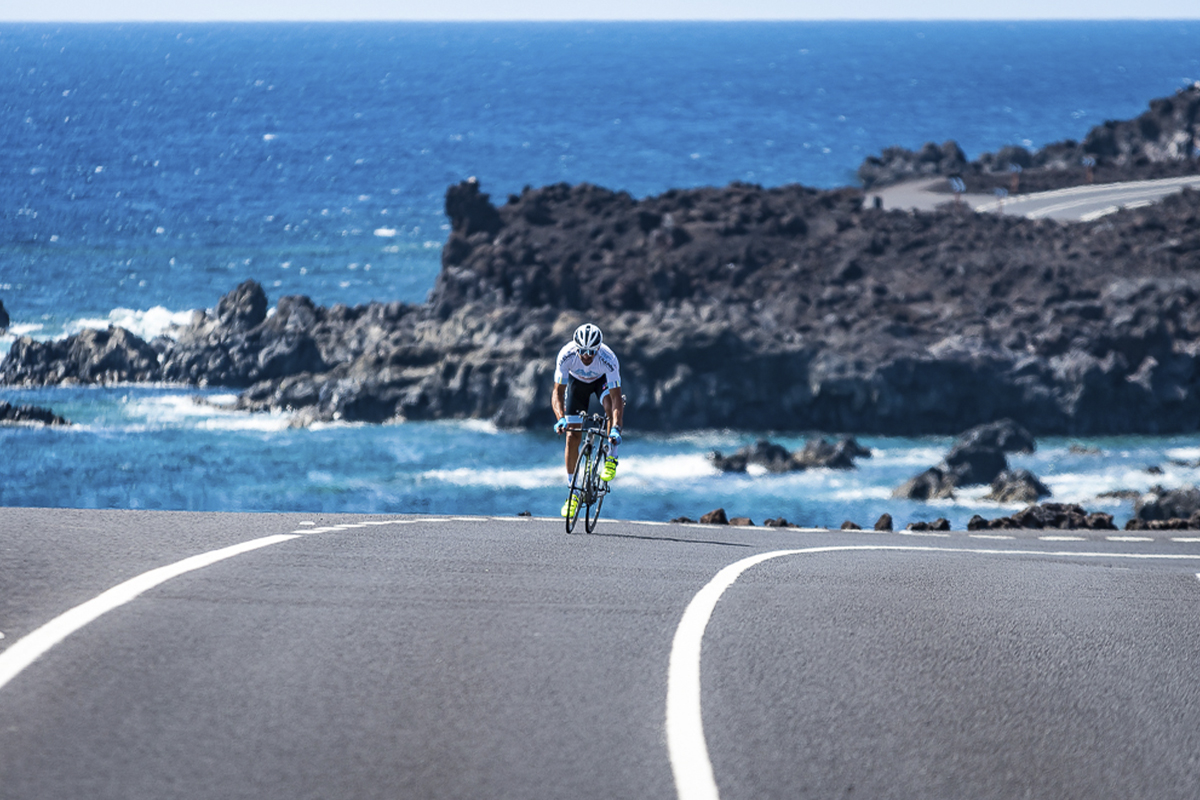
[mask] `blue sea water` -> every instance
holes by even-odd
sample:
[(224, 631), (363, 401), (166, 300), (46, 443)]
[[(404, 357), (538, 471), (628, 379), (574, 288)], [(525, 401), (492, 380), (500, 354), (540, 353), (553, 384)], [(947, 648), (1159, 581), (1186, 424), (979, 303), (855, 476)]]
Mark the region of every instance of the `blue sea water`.
[[(0, 355), (18, 334), (46, 338), (116, 322), (148, 336), (252, 277), (271, 297), (305, 293), (321, 304), (423, 299), (434, 281), (447, 228), (441, 204), (447, 186), (474, 175), (497, 202), (526, 185), (590, 182), (644, 196), (671, 188), (743, 181), (828, 187), (851, 184), (860, 161), (888, 146), (956, 139), (971, 158), (1010, 143), (1032, 147), (1085, 134), (1095, 123), (1138, 115), (1150, 101), (1200, 78), (1200, 22), (1017, 23), (637, 23), (0, 25), (0, 297), (13, 320)], [(47, 405), (80, 424), (68, 431), (0, 428), (0, 505), (262, 510), (556, 513), (562, 495), (561, 445), (546, 432), (500, 432), (478, 423), (291, 429), (285, 419), (234, 415), (191, 403), (192, 391), (174, 387), (0, 391), (0, 399)], [(822, 525), (871, 521), (886, 509), (902, 522), (946, 516), (959, 526), (976, 510), (994, 517), (1002, 510), (967, 498), (952, 506), (889, 500), (890, 488), (940, 459), (947, 441), (866, 440), (878, 453), (855, 472), (733, 478), (712, 473), (703, 454), (714, 448), (727, 450), (771, 432), (697, 432), (676, 438), (639, 435), (632, 419), (611, 514), (650, 519), (698, 515), (721, 503), (731, 512)], [(1103, 457), (1072, 454), (1068, 442), (1044, 443), (1029, 465), (1066, 498), (1128, 517), (1128, 501), (1094, 499), (1102, 491), (1195, 479), (1182, 465), (1152, 477), (1143, 468), (1189, 457), (1200, 439), (1096, 441)]]

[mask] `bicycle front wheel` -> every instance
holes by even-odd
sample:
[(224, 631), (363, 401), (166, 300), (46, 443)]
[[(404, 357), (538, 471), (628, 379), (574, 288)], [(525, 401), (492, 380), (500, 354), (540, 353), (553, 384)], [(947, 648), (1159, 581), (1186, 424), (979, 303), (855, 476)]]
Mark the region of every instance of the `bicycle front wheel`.
[(588, 503), (585, 516), (585, 531), (591, 534), (595, 529), (599, 519), (601, 507), (608, 488), (600, 477), (605, 457), (606, 448), (597, 446), (594, 458), (590, 459), (588, 474)]
[[(568, 512), (565, 519), (566, 533), (573, 533), (580, 511), (585, 505), (585, 497), (587, 484), (586, 479), (586, 469), (582, 469), (590, 460), (590, 452), (580, 454), (575, 474), (573, 476), (567, 499), (567, 505)], [(574, 500), (574, 507), (570, 504)]]

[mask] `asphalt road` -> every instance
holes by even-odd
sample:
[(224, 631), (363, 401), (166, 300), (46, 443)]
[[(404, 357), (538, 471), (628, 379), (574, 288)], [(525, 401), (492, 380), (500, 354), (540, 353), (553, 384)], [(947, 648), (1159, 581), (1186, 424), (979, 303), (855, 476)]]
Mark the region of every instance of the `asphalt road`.
[(0, 509), (0, 795), (7, 800), (59, 798), (713, 798), (1195, 798), (1200, 786), (1200, 537), (1054, 536), (1029, 531), (1007, 539), (650, 524), (602, 520), (596, 535), (566, 535), (559, 520), (223, 514)]
[[(1092, 221), (1125, 208), (1134, 208), (1146, 206), (1186, 187), (1200, 189), (1200, 175), (1167, 179), (1090, 185), (1039, 193), (1019, 194), (999, 199), (991, 195), (965, 194), (959, 199), (977, 211), (987, 211), (1035, 218), (1050, 218), (1062, 221)], [(936, 185), (945, 187), (945, 177), (907, 182), (869, 193), (880, 198), (886, 210), (895, 208), (929, 210), (954, 199), (950, 193), (930, 191)]]

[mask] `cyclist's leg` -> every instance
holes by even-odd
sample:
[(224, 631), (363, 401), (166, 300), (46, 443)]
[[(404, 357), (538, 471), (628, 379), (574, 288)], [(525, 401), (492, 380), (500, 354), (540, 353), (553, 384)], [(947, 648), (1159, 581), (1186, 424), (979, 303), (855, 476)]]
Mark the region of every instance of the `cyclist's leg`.
[(573, 480), (577, 471), (581, 469), (579, 462), (579, 449), (582, 438), (581, 428), (584, 416), (588, 411), (592, 395), (601, 393), (603, 386), (603, 379), (589, 383), (570, 378), (566, 386), (565, 408), (567, 424), (566, 441), (564, 447), (564, 461), (568, 486), (577, 485)]
[(568, 486), (572, 478), (578, 466), (579, 447), (581, 439), (580, 431), (582, 420), (582, 415), (586, 413), (591, 393), (590, 384), (580, 382), (573, 378), (569, 378), (566, 389), (565, 407), (567, 427), (564, 457)]
[[(618, 464), (618, 446), (605, 438), (606, 457), (604, 460), (601, 475), (602, 481), (609, 482), (615, 478)], [(610, 430), (614, 421), (613, 414), (613, 400), (606, 388), (601, 397), (606, 419), (606, 430)]]

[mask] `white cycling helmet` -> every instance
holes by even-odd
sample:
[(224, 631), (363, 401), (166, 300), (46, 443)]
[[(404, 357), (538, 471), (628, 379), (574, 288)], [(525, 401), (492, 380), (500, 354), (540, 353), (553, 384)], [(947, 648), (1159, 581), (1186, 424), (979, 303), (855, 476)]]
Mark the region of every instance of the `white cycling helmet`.
[(577, 328), (573, 338), (574, 342), (582, 353), (587, 354), (593, 354), (598, 351), (602, 343), (602, 334), (600, 329), (596, 325), (589, 323), (585, 323)]

